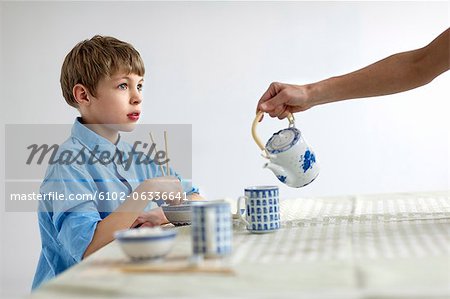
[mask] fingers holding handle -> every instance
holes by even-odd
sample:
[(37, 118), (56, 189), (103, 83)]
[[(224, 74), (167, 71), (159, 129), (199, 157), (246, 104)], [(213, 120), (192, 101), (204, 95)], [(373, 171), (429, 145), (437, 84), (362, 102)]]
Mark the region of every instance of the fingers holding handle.
[[(278, 117), (279, 119), (283, 119), (289, 116), (289, 114), (306, 110), (315, 105), (313, 102), (307, 85), (295, 85), (276, 82), (272, 82), (259, 101), (257, 107), (257, 112), (262, 111), (267, 113), (272, 117)], [(258, 120), (261, 121), (262, 117)]]

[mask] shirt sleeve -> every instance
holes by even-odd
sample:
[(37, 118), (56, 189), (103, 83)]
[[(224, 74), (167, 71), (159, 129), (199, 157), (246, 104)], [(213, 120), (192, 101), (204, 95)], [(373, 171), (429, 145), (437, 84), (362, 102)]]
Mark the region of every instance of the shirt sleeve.
[(199, 189), (196, 187), (192, 185), (192, 180), (190, 179), (184, 179), (181, 175), (171, 168), (171, 173), (174, 173), (177, 178), (179, 179), (183, 189), (183, 193), (184, 192), (188, 195), (195, 193), (199, 193)]
[[(180, 174), (176, 172), (173, 168), (169, 167), (171, 175), (172, 174), (173, 174), (180, 180), (183, 190), (187, 195), (195, 193), (199, 193), (199, 188), (196, 187), (192, 185), (192, 180), (183, 178)], [(152, 162), (149, 167), (150, 173), (150, 178), (163, 176), (164, 175), (161, 171), (161, 168), (158, 166), (153, 162)]]
[[(183, 189), (183, 192), (187, 195), (189, 195), (195, 193), (199, 193), (199, 189), (196, 187), (192, 185), (192, 181), (189, 179), (185, 179), (181, 177), (181, 175), (171, 168), (170, 169), (171, 174), (173, 174), (179, 179)], [(151, 173), (150, 177), (156, 177), (163, 176), (162, 172), (161, 172), (159, 167), (158, 166), (157, 168), (155, 163), (151, 163), (150, 166)], [(163, 199), (158, 199), (160, 200), (155, 200), (154, 202), (158, 207), (166, 203)], [(145, 210), (148, 211), (148, 209)], [(154, 208), (156, 207), (151, 207)]]
[(183, 188), (184, 192), (189, 195), (189, 194), (198, 193), (199, 193), (199, 189), (195, 186), (192, 185), (192, 180), (190, 180), (184, 179), (177, 175), (178, 179), (179, 178)]
[(89, 174), (84, 170), (74, 165), (62, 165), (56, 164), (51, 166), (41, 187), (41, 194), (46, 194), (51, 200), (51, 204), (46, 206), (51, 207), (52, 221), (57, 233), (56, 239), (59, 243), (72, 257), (75, 261), (80, 261), (86, 249), (92, 240), (98, 221), (102, 220), (94, 200), (90, 199), (81, 200), (80, 195), (96, 194), (97, 190), (96, 184)]

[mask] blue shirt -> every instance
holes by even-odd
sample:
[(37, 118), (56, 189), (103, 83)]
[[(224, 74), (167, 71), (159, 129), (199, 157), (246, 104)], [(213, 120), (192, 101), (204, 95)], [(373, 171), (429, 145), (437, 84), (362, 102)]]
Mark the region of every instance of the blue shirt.
[[(134, 158), (131, 144), (119, 140), (114, 144), (94, 132), (85, 126), (77, 119), (73, 126), (70, 138), (60, 146), (55, 157), (56, 163), (49, 165), (39, 193), (46, 199), (39, 202), (38, 219), (41, 237), (42, 249), (32, 287), (34, 289), (65, 270), (80, 261), (87, 247), (92, 240), (97, 223), (112, 213), (140, 183), (150, 178), (161, 176), (159, 166), (152, 162), (146, 163), (138, 163), (137, 156), (132, 163), (125, 163), (130, 156)], [(189, 181), (182, 179), (176, 174), (180, 180), (184, 190), (187, 194), (198, 193), (197, 189), (192, 187)], [(157, 203), (151, 201), (145, 210), (158, 207)], [(122, 159), (105, 158), (109, 152), (111, 158), (115, 154)]]

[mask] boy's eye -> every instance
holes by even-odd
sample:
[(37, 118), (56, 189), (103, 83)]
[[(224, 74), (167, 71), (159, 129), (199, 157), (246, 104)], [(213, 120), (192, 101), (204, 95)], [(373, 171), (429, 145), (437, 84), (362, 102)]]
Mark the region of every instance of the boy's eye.
[(118, 88), (121, 89), (125, 89), (123, 90), (127, 89), (127, 84), (125, 83), (123, 83), (119, 85)]
[(138, 84), (137, 87), (138, 90), (141, 91), (142, 91), (143, 87), (143, 84)]

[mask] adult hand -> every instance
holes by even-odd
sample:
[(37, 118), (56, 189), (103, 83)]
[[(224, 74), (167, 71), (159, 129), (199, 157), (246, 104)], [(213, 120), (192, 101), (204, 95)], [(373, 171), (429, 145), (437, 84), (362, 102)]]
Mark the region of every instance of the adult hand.
[(276, 82), (272, 82), (259, 101), (257, 107), (257, 112), (260, 111), (267, 112), (272, 117), (277, 117), (280, 119), (286, 118), (289, 114), (306, 110), (314, 106), (309, 98), (309, 91), (307, 85), (295, 85)]

